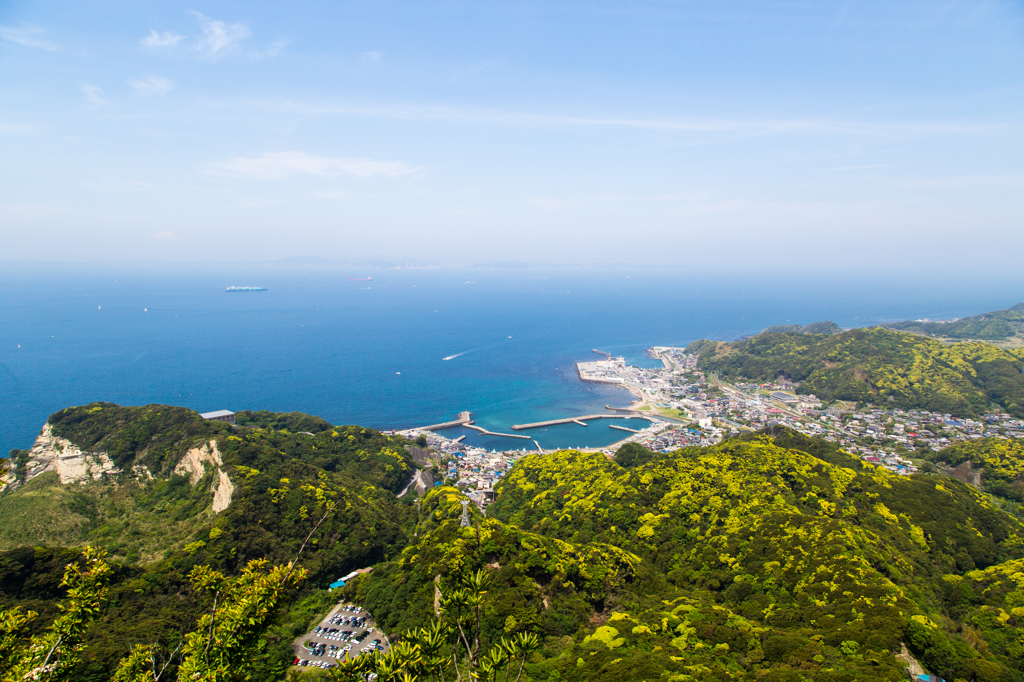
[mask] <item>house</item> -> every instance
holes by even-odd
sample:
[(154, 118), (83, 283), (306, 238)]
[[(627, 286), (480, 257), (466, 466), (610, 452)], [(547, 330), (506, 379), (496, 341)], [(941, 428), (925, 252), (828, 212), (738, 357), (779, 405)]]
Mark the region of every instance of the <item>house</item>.
[(200, 417), (206, 420), (221, 421), (234, 425), (236, 424), (235, 413), (228, 410), (218, 410), (213, 412), (200, 413)]

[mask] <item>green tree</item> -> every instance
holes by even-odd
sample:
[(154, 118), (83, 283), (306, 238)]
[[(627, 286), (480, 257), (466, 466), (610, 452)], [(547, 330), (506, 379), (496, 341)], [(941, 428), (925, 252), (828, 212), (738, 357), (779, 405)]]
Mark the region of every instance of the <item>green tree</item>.
[(83, 648), (82, 639), (85, 629), (97, 616), (106, 593), (111, 570), (100, 551), (88, 546), (77, 561), (66, 566), (60, 586), (68, 588), (66, 597), (57, 605), (61, 613), (42, 634), (32, 637), (27, 646), (15, 647), (20, 633), (37, 614), (15, 610), (0, 609), (0, 663), (0, 681), (7, 682), (34, 680), (53, 682), (69, 679), (68, 674), (78, 661)]
[(223, 682), (248, 679), (253, 659), (266, 648), (266, 642), (263, 634), (285, 591), (299, 583), (306, 575), (305, 569), (297, 568), (294, 563), (268, 568), (269, 562), (265, 560), (254, 560), (248, 564), (237, 578), (230, 579), (206, 566), (196, 566), (189, 575), (196, 588), (212, 590), (214, 594), (212, 611), (200, 619), (195, 630), (186, 637), (182, 663), (179, 669), (179, 679), (197, 682)]
[(631, 442), (622, 445), (616, 453), (614, 458), (617, 463), (626, 468), (636, 467), (655, 459), (655, 453), (636, 443)]

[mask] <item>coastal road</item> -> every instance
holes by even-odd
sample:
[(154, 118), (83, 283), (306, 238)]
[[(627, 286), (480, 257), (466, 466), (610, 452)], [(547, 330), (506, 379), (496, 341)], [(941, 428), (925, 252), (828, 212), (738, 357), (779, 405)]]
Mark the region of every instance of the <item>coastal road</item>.
[(406, 495), (410, 489), (421, 482), (422, 470), (417, 469), (407, 485), (405, 487), (396, 497), (400, 498)]

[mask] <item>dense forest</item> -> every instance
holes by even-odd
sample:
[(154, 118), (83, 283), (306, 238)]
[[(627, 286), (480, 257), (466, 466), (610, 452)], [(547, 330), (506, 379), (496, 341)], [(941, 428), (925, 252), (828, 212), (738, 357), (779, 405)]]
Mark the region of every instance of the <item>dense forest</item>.
[(845, 400), (905, 409), (916, 408), (958, 416), (978, 416), (997, 406), (1019, 418), (1024, 416), (1024, 375), (1021, 370), (1024, 350), (1005, 350), (983, 342), (967, 342), (950, 345), (923, 336), (879, 328), (849, 330), (838, 334), (811, 334), (795, 332), (772, 332), (735, 342), (696, 341), (686, 351), (699, 354), (699, 367), (716, 372), (725, 378), (771, 381), (781, 376), (798, 384), (798, 393), (815, 394), (824, 401)]
[[(631, 445), (614, 458), (574, 451), (526, 455), (503, 478), (486, 515), (471, 505), (470, 526), (461, 525), (463, 493), (440, 485), (414, 502), (395, 497), (414, 467), (402, 439), (358, 427), (336, 427), (306, 415), (250, 414), (239, 428), (205, 422), (186, 409), (155, 406), (127, 408), (104, 403), (66, 410), (51, 417), (54, 434), (119, 461), (121, 472), (104, 480), (63, 485), (46, 473), (0, 495), (0, 521), (6, 550), (0, 552), (0, 655), (0, 679), (21, 679), (10, 652), (53, 641), (53, 628), (66, 628), (69, 601), (92, 599), (82, 585), (105, 582), (82, 626), (80, 647), (47, 679), (151, 681), (149, 660), (168, 665), (160, 679), (277, 680), (287, 677), (361, 680), (372, 670), (381, 680), (454, 679), (454, 666), (487, 680), (901, 680), (911, 657), (948, 680), (1024, 682), (1024, 527), (1012, 508), (1024, 453), (1003, 441), (978, 441), (932, 455), (935, 471), (902, 478), (856, 458), (830, 443), (778, 427), (709, 446), (659, 454)], [(339, 599), (354, 600), (371, 611), (393, 641), (388, 655), (324, 672), (289, 671), (291, 641)], [(214, 439), (235, 489), (229, 507), (215, 515), (210, 507), (213, 470), (195, 483), (174, 473), (177, 458)], [(375, 570), (329, 595), (322, 586), (348, 570), (373, 565)], [(982, 472), (979, 489), (952, 475), (968, 460)], [(42, 526), (76, 512), (79, 522), (61, 525), (60, 543), (47, 537)], [(41, 520), (32, 537), (5, 530), (33, 514)]]

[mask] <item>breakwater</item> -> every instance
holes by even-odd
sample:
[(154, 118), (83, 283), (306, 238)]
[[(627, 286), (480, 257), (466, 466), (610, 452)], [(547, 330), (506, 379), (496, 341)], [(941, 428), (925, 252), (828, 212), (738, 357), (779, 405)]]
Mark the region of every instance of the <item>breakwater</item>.
[[(586, 426), (585, 422), (590, 420), (605, 419), (620, 419), (621, 415), (614, 415), (600, 414), (598, 415), (588, 415), (551, 420), (526, 424), (513, 425), (511, 429), (516, 431), (572, 423)], [(636, 417), (643, 419), (649, 419), (645, 417)]]

